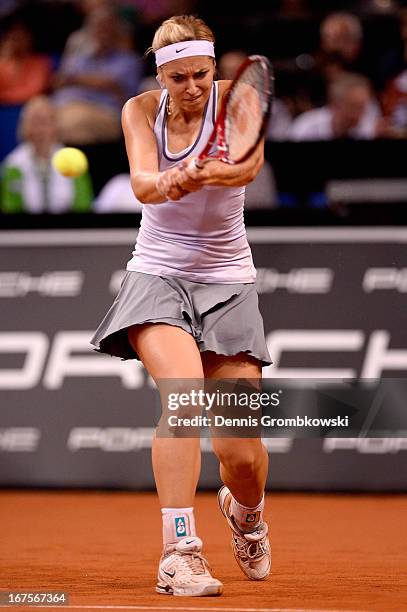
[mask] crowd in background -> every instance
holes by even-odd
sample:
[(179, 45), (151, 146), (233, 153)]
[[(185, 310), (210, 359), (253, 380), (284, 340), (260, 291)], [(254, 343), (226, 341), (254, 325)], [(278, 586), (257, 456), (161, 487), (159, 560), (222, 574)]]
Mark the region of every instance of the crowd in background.
[[(122, 172), (95, 194), (89, 174), (74, 180), (63, 178), (51, 168), (50, 159), (57, 148), (66, 145), (82, 147), (122, 141), (120, 117), (122, 106), (128, 98), (158, 86), (152, 61), (143, 57), (156, 26), (166, 17), (176, 13), (193, 12), (205, 18), (215, 31), (218, 53), (218, 78), (232, 79), (244, 58), (251, 52), (265, 53), (271, 59), (276, 73), (277, 93), (267, 137), (271, 141), (322, 141), (338, 139), (402, 139), (407, 137), (407, 5), (393, 0), (365, 0), (350, 2), (318, 2), (314, 0), (274, 0), (250, 3), (250, 16), (239, 13), (234, 5), (188, 0), (41, 0), (30, 2), (4, 0), (0, 9), (0, 161), (2, 165), (1, 212), (43, 212), (140, 210), (131, 192), (128, 174)], [(266, 163), (255, 184), (248, 187), (247, 206), (265, 208), (277, 205), (278, 201), (272, 167)]]

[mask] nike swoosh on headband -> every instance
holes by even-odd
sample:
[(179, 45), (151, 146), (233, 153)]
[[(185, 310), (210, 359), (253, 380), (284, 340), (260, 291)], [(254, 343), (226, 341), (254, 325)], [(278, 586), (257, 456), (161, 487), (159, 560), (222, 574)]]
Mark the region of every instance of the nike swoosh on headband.
[(170, 44), (156, 50), (155, 55), (156, 63), (157, 67), (169, 62), (180, 56), (182, 51), (182, 57), (197, 56), (203, 55), (204, 56), (215, 57), (214, 47), (214, 43), (206, 40), (191, 40), (189, 41), (179, 41), (176, 43)]

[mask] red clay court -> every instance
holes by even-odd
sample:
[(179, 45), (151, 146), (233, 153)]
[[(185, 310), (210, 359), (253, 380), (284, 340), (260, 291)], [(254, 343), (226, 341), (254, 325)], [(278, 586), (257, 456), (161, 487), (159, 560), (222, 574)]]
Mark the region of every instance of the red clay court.
[(69, 610), (167, 610), (251, 612), (404, 612), (407, 608), (406, 497), (393, 495), (284, 494), (268, 493), (266, 517), (270, 522), (272, 533), (273, 563), (272, 576), (265, 582), (252, 582), (245, 578), (235, 562), (230, 546), (230, 533), (217, 507), (215, 493), (199, 493), (196, 502), (197, 529), (204, 542), (204, 551), (212, 567), (214, 575), (224, 583), (224, 594), (220, 597), (167, 597), (154, 592), (157, 563), (161, 550), (161, 524), (157, 498), (153, 493), (52, 491), (31, 491), (3, 490), (0, 495), (0, 513), (2, 528), (0, 570), (2, 591), (64, 591), (69, 593)]

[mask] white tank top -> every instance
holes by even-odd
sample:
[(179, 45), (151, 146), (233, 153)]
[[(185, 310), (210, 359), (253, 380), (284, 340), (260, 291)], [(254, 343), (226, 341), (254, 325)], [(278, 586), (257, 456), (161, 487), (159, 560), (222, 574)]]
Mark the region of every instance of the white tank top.
[[(217, 187), (207, 186), (196, 192), (187, 194), (178, 201), (170, 201), (160, 204), (143, 204), (141, 224), (132, 258), (127, 265), (127, 270), (162, 276), (173, 276), (196, 282), (233, 284), (254, 282), (256, 274), (245, 230), (243, 215), (245, 188), (241, 187)], [(169, 152), (167, 142), (167, 90), (162, 91), (154, 129), (158, 148), (159, 168), (164, 171), (191, 155), (198, 156), (205, 146), (214, 126), (217, 109), (218, 83), (214, 82), (211, 94), (205, 108), (200, 132), (196, 140), (191, 146), (176, 154)]]

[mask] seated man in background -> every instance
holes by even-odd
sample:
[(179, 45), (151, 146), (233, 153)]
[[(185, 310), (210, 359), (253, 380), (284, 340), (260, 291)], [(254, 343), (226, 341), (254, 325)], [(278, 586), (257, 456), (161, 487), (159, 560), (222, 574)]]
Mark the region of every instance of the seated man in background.
[(107, 7), (102, 7), (90, 13), (86, 26), (93, 43), (78, 53), (69, 53), (68, 57), (62, 59), (60, 70), (55, 79), (55, 89), (54, 100), (57, 107), (57, 118), (62, 140), (66, 143), (80, 145), (119, 140), (122, 134), (120, 122), (121, 110), (125, 101), (137, 93), (142, 71), (141, 58), (134, 52), (121, 49), (119, 44), (120, 22), (115, 11)]
[(407, 68), (394, 79), (389, 82), (381, 97), (383, 109), (388, 127), (388, 137), (399, 138), (407, 138)]
[(39, 54), (34, 51), (32, 34), (28, 25), (21, 21), (15, 21), (10, 23), (3, 35), (0, 45), (0, 104), (7, 105), (22, 105), (34, 96), (46, 92), (51, 80), (52, 63), (48, 56)]
[(305, 52), (295, 58), (295, 68), (291, 68), (291, 73), (283, 68), (283, 74), (288, 74), (288, 80), (291, 91), (288, 95), (288, 102), (292, 116), (297, 117), (303, 113), (325, 104), (330, 83), (342, 74), (351, 72), (361, 74), (370, 78), (370, 61), (367, 61), (364, 46), (364, 33), (361, 21), (356, 15), (346, 12), (334, 12), (329, 14), (320, 22), (319, 32), (319, 41), (317, 49), (311, 53)]
[(295, 141), (308, 140), (329, 140), (339, 138), (372, 139), (379, 135), (380, 112), (379, 107), (373, 97), (369, 80), (362, 75), (350, 73), (344, 73), (331, 81), (328, 88), (328, 104), (320, 108), (314, 109), (301, 114), (293, 121), (289, 133), (290, 139)]
[(350, 13), (342, 12), (329, 14), (321, 23), (320, 32), (320, 47), (315, 56), (316, 67), (328, 82), (340, 73), (347, 72), (354, 72), (366, 74), (365, 58), (362, 57), (363, 45), (363, 30), (362, 25), (358, 17)]
[(4, 213), (47, 213), (86, 212), (90, 210), (93, 197), (90, 176), (86, 174), (74, 179), (64, 177), (55, 170), (51, 164), (51, 158), (56, 151), (63, 146), (58, 142), (55, 117), (55, 110), (50, 100), (45, 96), (37, 96), (26, 104), (20, 116), (18, 131), (21, 142), (4, 160), (2, 166), (0, 210)]

